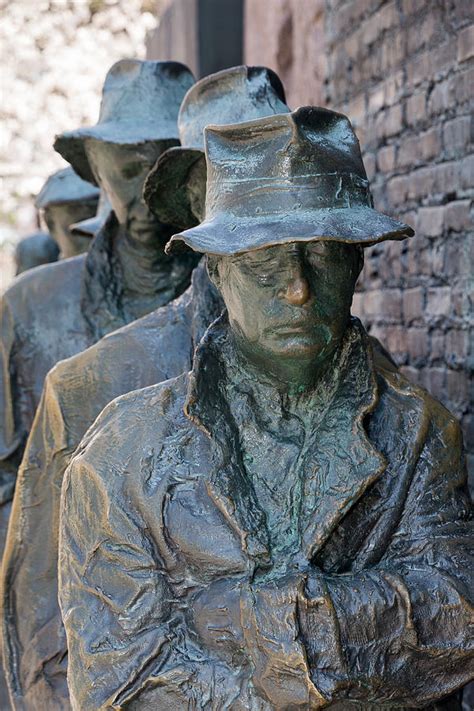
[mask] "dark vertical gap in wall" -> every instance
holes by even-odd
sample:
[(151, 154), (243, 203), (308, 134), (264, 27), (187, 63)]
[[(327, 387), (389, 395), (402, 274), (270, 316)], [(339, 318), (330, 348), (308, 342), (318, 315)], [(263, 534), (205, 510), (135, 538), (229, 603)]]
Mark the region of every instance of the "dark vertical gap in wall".
[(198, 26), (198, 69), (199, 77), (233, 66), (243, 63), (243, 24), (244, 0), (198, 0), (197, 22)]

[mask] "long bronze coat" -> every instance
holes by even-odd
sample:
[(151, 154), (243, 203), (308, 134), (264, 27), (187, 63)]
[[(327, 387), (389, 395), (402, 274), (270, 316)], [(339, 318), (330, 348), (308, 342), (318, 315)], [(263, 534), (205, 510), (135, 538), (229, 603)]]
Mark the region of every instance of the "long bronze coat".
[(205, 267), (203, 263), (194, 270), (190, 287), (180, 298), (119, 330), (113, 332), (83, 352), (56, 365), (47, 376), (44, 390), (19, 471), (3, 563), (2, 610), (4, 662), (15, 709), (65, 709), (69, 707), (66, 679), (67, 657), (66, 644), (57, 599), (57, 577), (59, 502), (63, 474), (76, 448), (88, 428), (106, 405), (119, 395), (174, 377), (191, 369), (193, 351), (207, 327), (222, 311), (222, 302), (207, 276)]
[[(7, 520), (18, 467), (40, 398), (46, 373), (59, 361), (84, 350), (105, 335), (134, 319), (122, 309), (120, 300), (123, 288), (120, 261), (114, 249), (115, 240), (119, 227), (113, 213), (93, 242), (88, 254), (39, 267), (18, 277), (2, 297), (0, 304), (0, 519)], [(189, 285), (189, 281), (170, 297), (159, 294), (149, 310), (159, 307), (178, 295)], [(3, 538), (0, 545), (3, 551)]]
[[(472, 530), (460, 431), (453, 417), (424, 391), (412, 385), (385, 360), (375, 357), (363, 328), (355, 321), (348, 332), (343, 354), (322, 407), (309, 409), (307, 426), (298, 446), (271, 437), (279, 402), (267, 393), (266, 408), (259, 411), (254, 375), (238, 370), (225, 323), (216, 323), (202, 343), (191, 374), (124, 396), (108, 406), (82, 443), (64, 479), (60, 545), (60, 601), (68, 640), (70, 689), (75, 709), (243, 710), (350, 709), (355, 701), (364, 709), (433, 707), (434, 700), (449, 694), (469, 679), (474, 667), (467, 627), (472, 620)], [(277, 471), (286, 460), (289, 488), (296, 471), (303, 490), (292, 546), (281, 559), (263, 502), (256, 494), (241, 445), (251, 433), (260, 460)], [(231, 628), (215, 629), (216, 614), (227, 614), (236, 598), (242, 637)]]

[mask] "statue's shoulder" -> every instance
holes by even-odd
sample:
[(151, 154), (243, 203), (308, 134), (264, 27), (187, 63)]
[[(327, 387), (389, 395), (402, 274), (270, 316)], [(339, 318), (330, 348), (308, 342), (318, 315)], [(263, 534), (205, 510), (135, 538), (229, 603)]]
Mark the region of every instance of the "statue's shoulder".
[(78, 256), (52, 263), (38, 266), (21, 274), (15, 278), (10, 286), (5, 292), (2, 299), (14, 311), (27, 309), (38, 311), (40, 306), (45, 306), (53, 302), (60, 302), (63, 306), (66, 299), (70, 299), (76, 296), (79, 298), (79, 292), (86, 255), (78, 255)]
[(172, 437), (176, 440), (192, 426), (184, 413), (188, 380), (188, 373), (170, 380), (122, 395), (108, 404), (85, 435), (76, 452), (75, 461), (95, 470), (105, 472), (110, 469), (135, 471), (144, 455), (150, 448), (165, 447), (168, 438)]
[(376, 354), (375, 359), (376, 374), (378, 379), (379, 399), (378, 409), (383, 415), (391, 411), (395, 419), (409, 429), (418, 429), (425, 439), (430, 438), (438, 439), (439, 444), (450, 447), (461, 443), (462, 439), (460, 424), (453, 414), (439, 401), (422, 387), (414, 383), (398, 368), (394, 366), (393, 361), (387, 361), (385, 354)]

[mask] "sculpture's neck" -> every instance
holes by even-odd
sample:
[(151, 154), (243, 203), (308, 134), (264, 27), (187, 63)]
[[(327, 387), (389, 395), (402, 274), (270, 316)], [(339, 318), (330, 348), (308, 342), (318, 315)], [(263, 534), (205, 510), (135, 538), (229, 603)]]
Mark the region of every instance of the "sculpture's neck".
[(252, 369), (255, 375), (255, 379), (260, 382), (265, 383), (276, 390), (285, 398), (290, 408), (294, 405), (296, 407), (301, 399), (311, 395), (328, 379), (328, 374), (332, 373), (337, 358), (340, 351), (340, 344), (335, 346), (331, 353), (320, 359), (312, 357), (262, 358), (236, 336), (234, 342), (238, 358), (247, 370)]
[(134, 234), (120, 227), (114, 247), (114, 251), (120, 263), (122, 283), (122, 302), (123, 306), (132, 318), (138, 318), (154, 309), (166, 304), (184, 291), (188, 285), (194, 263), (184, 260), (179, 260), (175, 257), (168, 257), (163, 251), (168, 237), (159, 226), (151, 239), (138, 238)]

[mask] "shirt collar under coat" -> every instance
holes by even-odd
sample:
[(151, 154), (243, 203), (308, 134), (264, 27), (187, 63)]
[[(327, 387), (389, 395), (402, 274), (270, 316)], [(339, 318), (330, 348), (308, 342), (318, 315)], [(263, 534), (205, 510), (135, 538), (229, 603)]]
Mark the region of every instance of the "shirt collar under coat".
[[(314, 460), (308, 468), (307, 476), (313, 477), (316, 495), (312, 509), (308, 511), (303, 506), (302, 541), (302, 554), (308, 561), (320, 550), (337, 525), (367, 489), (386, 469), (386, 460), (368, 439), (363, 420), (379, 403), (374, 360), (369, 337), (357, 319), (352, 319), (333, 371), (328, 377), (334, 381), (326, 388), (327, 398), (318, 409), (311, 424), (308, 451), (314, 453)], [(190, 377), (185, 412), (188, 418), (210, 437), (213, 454), (213, 466), (208, 483), (208, 492), (241, 539), (244, 550), (258, 568), (271, 567), (271, 552), (265, 514), (259, 504), (243, 463), (238, 431), (226, 394), (233, 391), (228, 380), (236, 376), (234, 347), (226, 312), (208, 330), (197, 349)]]

